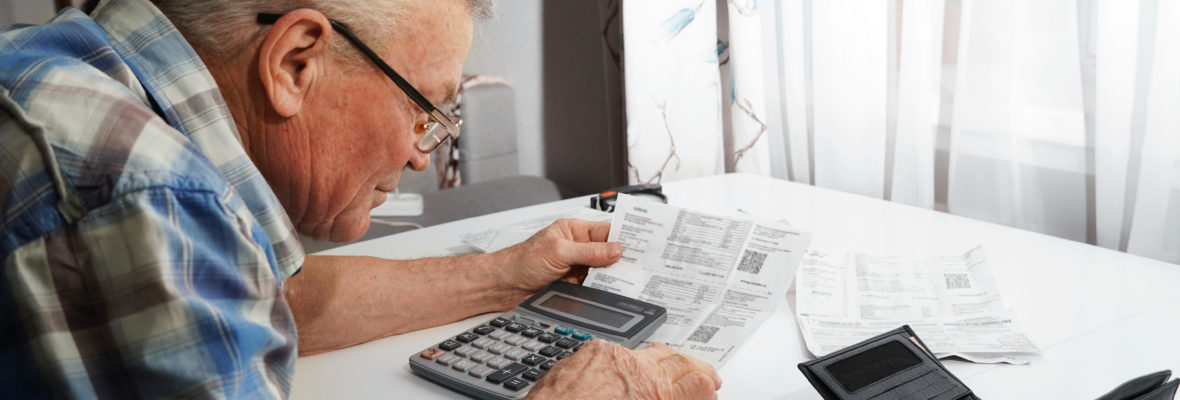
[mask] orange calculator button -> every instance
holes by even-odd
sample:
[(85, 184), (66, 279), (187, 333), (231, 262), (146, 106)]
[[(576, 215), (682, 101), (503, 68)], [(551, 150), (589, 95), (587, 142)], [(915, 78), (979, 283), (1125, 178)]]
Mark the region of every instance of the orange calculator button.
[(435, 347), (431, 347), (421, 352), (420, 355), (423, 358), (429, 360), (433, 360), (439, 357), (445, 353), (445, 352)]

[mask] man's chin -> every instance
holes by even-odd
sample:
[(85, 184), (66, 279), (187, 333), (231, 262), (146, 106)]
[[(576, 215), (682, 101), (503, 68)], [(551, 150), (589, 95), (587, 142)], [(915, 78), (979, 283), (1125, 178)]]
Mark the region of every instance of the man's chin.
[(381, 206), (385, 202), (388, 197), (388, 193), (377, 190), (379, 191), (374, 191), (374, 195), (371, 204), (369, 208), (372, 209)]
[(299, 233), (318, 241), (329, 241), (339, 243), (345, 243), (352, 242), (362, 237), (368, 230), (370, 223), (370, 219), (367, 212), (355, 218), (349, 218), (342, 216), (336, 219), (330, 224), (320, 224), (314, 227), (300, 226), (298, 228)]
[(350, 221), (346, 223), (334, 225), (331, 231), (328, 239), (333, 242), (342, 243), (346, 243), (355, 241), (363, 236), (367, 231), (370, 225), (370, 218), (366, 212), (364, 217), (356, 221)]

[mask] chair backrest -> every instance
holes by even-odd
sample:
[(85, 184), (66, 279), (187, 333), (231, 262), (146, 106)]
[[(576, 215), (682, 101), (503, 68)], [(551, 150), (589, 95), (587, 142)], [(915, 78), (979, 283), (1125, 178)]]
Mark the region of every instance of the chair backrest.
[(464, 122), (460, 150), (459, 167), (463, 183), (478, 183), (506, 177), (519, 175), (517, 137), (514, 94), (512, 88), (499, 81), (485, 83), (465, 84), (462, 100), (462, 114)]

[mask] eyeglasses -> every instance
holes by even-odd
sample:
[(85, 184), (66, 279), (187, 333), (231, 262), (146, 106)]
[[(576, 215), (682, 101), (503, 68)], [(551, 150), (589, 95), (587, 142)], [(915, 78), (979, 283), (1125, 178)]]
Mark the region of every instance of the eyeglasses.
[[(365, 44), (343, 24), (331, 19), (329, 21), (334, 30), (342, 34), (373, 62), (411, 99), (428, 114), (430, 121), (425, 123), (425, 135), (417, 145), (418, 150), (429, 154), (449, 138), (458, 138), (460, 133), (461, 119), (454, 121), (448, 117), (437, 107), (431, 103), (417, 90), (378, 56), (372, 49)], [(256, 21), (261, 24), (273, 24), (284, 14), (266, 13), (259, 13)]]

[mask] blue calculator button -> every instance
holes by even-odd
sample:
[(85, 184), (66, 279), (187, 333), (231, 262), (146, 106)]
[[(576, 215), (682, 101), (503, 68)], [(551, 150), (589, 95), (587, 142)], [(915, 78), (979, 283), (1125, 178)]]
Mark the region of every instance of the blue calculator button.
[(559, 334), (564, 335), (568, 334), (572, 332), (572, 329), (564, 326), (558, 326), (554, 328), (554, 332)]
[(574, 333), (573, 331), (572, 337), (579, 340), (587, 340), (591, 338), (591, 334), (579, 331), (575, 331)]

